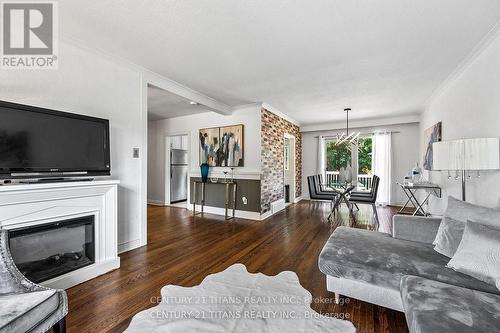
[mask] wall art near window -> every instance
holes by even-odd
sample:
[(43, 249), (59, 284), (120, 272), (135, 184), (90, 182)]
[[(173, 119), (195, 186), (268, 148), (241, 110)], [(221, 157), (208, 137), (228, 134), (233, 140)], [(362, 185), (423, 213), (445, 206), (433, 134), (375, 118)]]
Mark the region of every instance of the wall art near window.
[(200, 157), (200, 165), (206, 163), (210, 166), (217, 166), (220, 159), (219, 156), (220, 144), (219, 127), (215, 128), (199, 129)]
[(200, 155), (200, 164), (205, 163), (212, 167), (240, 167), (244, 166), (244, 125), (235, 125), (231, 126), (201, 129), (199, 131)]
[(425, 170), (432, 170), (433, 160), (433, 143), (442, 141), (442, 122), (439, 122), (424, 131), (424, 145), (425, 153), (423, 166)]

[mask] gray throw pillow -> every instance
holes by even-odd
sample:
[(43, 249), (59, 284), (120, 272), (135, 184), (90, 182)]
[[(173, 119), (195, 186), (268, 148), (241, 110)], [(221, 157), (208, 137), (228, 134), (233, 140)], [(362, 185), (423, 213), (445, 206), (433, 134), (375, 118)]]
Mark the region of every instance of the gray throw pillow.
[(465, 222), (456, 220), (452, 218), (445, 216), (442, 220), (439, 227), (436, 237), (433, 243), (435, 251), (444, 255), (450, 258), (454, 255), (462, 239), (463, 234), (465, 227)]
[(451, 258), (454, 254), (461, 240), (466, 221), (470, 220), (474, 222), (490, 226), (496, 229), (500, 229), (500, 209), (484, 207), (466, 202), (450, 196), (448, 198), (448, 205), (441, 223), (433, 243), (435, 251)]
[(477, 205), (466, 202), (455, 198), (449, 195), (448, 200), (448, 205), (446, 211), (443, 215), (458, 221), (463, 221), (464, 223), (469, 220), (478, 223), (490, 226), (500, 230), (500, 209), (496, 208), (490, 208)]
[(446, 266), (456, 271), (473, 277), (489, 284), (494, 285), (500, 290), (500, 231), (485, 225), (468, 221), (466, 225), (462, 239), (455, 254)]

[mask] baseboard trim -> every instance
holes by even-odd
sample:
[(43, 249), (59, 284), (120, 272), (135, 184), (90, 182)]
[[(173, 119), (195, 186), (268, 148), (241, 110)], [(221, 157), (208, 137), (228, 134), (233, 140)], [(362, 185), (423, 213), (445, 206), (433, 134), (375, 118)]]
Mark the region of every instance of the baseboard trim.
[(294, 203), (297, 203), (305, 199), (301, 196), (299, 197), (298, 197), (294, 199)]
[(118, 254), (125, 252), (141, 247), (141, 241), (140, 239), (136, 239), (136, 240), (129, 241), (122, 243), (118, 245)]
[(157, 206), (165, 206), (165, 203), (161, 201), (157, 200), (152, 200), (148, 199), (147, 202), (147, 204)]
[(277, 212), (273, 214), (273, 213), (270, 209), (268, 212), (261, 214), (261, 220), (263, 221), (267, 219), (278, 212)]

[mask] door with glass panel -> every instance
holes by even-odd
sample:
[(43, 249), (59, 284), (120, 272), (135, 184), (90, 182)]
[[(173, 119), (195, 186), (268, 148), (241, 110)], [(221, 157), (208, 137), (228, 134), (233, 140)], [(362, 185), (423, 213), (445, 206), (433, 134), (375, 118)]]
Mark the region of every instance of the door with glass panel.
[(352, 167), (353, 181), (357, 186), (367, 190), (371, 190), (372, 168), (372, 136), (360, 136), (358, 139), (352, 142), (343, 142), (339, 144), (336, 139), (328, 140), (326, 142), (326, 184), (335, 184), (339, 182), (340, 168)]

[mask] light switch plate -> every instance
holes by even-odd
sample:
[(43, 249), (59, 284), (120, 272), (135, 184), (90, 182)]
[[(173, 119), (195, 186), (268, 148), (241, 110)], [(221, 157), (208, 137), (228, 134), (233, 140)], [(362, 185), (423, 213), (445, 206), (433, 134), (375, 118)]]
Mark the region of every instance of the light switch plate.
[(133, 158), (139, 158), (139, 148), (133, 148)]

